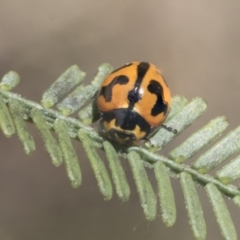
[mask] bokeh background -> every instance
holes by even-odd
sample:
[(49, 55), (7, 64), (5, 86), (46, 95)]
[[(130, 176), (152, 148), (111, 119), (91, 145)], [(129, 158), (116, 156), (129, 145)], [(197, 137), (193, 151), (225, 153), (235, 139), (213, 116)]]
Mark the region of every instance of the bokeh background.
[[(150, 61), (160, 68), (172, 90), (173, 95), (179, 94), (191, 98), (201, 95), (208, 103), (209, 107), (206, 114), (171, 143), (162, 154), (165, 154), (195, 130), (208, 122), (211, 118), (222, 115), (226, 115), (230, 123), (229, 130), (235, 128), (240, 122), (239, 108), (240, 68), (240, 2), (232, 0), (204, 0), (198, 1), (186, 0), (150, 1), (136, 0), (121, 1), (103, 0), (98, 1), (74, 0), (41, 0), (10, 0), (0, 2), (0, 77), (10, 70), (16, 70), (21, 75), (21, 83), (14, 91), (29, 99), (39, 102), (43, 92), (65, 69), (74, 64), (78, 64), (80, 68), (88, 73), (87, 82), (92, 79), (99, 64), (109, 62), (116, 67), (124, 63), (134, 60)], [(159, 209), (157, 220), (148, 223), (144, 218), (131, 174), (127, 163), (123, 162), (132, 190), (130, 201), (122, 205), (115, 195), (111, 201), (105, 202), (100, 194), (90, 166), (80, 145), (76, 143), (83, 173), (83, 185), (78, 189), (71, 189), (63, 167), (56, 168), (52, 165), (35, 128), (30, 126), (37, 143), (37, 151), (31, 156), (26, 156), (21, 145), (16, 137), (8, 139), (0, 135), (0, 240), (65, 240), (82, 239), (86, 240), (99, 239), (131, 240), (174, 239), (193, 239), (178, 179), (172, 179), (177, 203), (178, 216), (176, 224), (171, 228), (166, 228), (162, 222)], [(204, 191), (199, 187), (199, 192), (208, 226), (207, 239), (222, 239), (221, 235), (208, 199)], [(225, 199), (240, 236), (239, 226), (240, 211), (232, 202)], [(154, 178), (150, 170), (149, 175), (153, 182), (155, 190)]]

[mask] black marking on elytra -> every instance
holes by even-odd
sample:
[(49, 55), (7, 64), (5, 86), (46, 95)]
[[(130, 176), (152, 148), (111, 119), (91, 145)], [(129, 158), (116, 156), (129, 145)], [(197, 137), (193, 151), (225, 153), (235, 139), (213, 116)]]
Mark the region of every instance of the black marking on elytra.
[(148, 91), (156, 95), (157, 97), (157, 98), (156, 102), (151, 111), (151, 115), (153, 116), (157, 116), (159, 114), (163, 112), (165, 116), (167, 114), (168, 106), (169, 105), (165, 103), (163, 99), (163, 89), (161, 85), (158, 81), (154, 80), (151, 80), (148, 86)]
[(133, 89), (128, 93), (129, 106), (128, 107), (129, 109), (133, 109), (135, 103), (139, 101), (141, 98), (142, 97), (139, 92), (139, 89), (144, 77), (146, 74), (150, 66), (149, 63), (145, 62), (140, 62), (138, 66), (137, 67), (137, 78), (134, 85)]
[(130, 66), (134, 64), (132, 63), (128, 63), (124, 65), (119, 67), (118, 68), (113, 70), (111, 73), (111, 74), (116, 72), (120, 70)]
[(100, 91), (99, 96), (101, 96), (101, 95), (105, 98), (106, 102), (111, 102), (112, 98), (112, 91), (113, 89), (116, 84), (123, 85), (127, 84), (129, 81), (128, 77), (124, 75), (118, 75), (120, 76), (116, 76), (107, 86), (103, 86)]
[(135, 103), (139, 101), (141, 98), (141, 96), (137, 87), (136, 86), (133, 90), (129, 91), (128, 96), (129, 104), (129, 108), (130, 108), (132, 109)]
[(151, 127), (143, 117), (137, 113), (137, 112), (127, 108), (120, 108), (122, 109), (117, 109), (107, 112), (103, 112), (102, 119), (107, 122), (111, 122), (114, 119), (116, 119), (116, 124), (115, 122), (116, 127), (119, 127), (124, 130), (128, 130), (131, 131), (135, 129), (137, 125), (138, 125), (141, 130), (147, 133), (151, 130)]

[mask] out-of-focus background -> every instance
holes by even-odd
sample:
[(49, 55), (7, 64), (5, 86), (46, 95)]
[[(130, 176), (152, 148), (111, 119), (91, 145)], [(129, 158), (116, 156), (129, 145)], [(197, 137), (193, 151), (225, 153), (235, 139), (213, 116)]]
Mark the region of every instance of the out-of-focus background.
[[(42, 92), (68, 67), (75, 64), (88, 73), (88, 82), (92, 79), (99, 64), (109, 62), (116, 67), (124, 63), (134, 60), (150, 61), (161, 69), (174, 95), (179, 94), (191, 98), (197, 96), (205, 98), (209, 105), (207, 113), (167, 147), (163, 154), (178, 144), (196, 129), (204, 125), (213, 117), (224, 115), (229, 119), (231, 130), (240, 123), (239, 105), (240, 42), (240, 2), (231, 0), (203, 1), (184, 0), (156, 1), (131, 0), (123, 1), (102, 0), (98, 1), (74, 0), (64, 1), (10, 0), (1, 2), (0, 13), (0, 77), (10, 70), (16, 70), (21, 76), (21, 83), (14, 91), (29, 99), (40, 101)], [(40, 138), (34, 128), (30, 127), (37, 143), (37, 151), (31, 156), (26, 156), (16, 136), (8, 139), (0, 135), (0, 214), (0, 239), (5, 240), (63, 240), (82, 239), (86, 240), (101, 239), (129, 240), (182, 239), (193, 239), (178, 179), (172, 179), (177, 203), (178, 218), (176, 224), (171, 228), (166, 228), (162, 222), (159, 208), (157, 220), (148, 223), (144, 218), (132, 177), (127, 163), (123, 162), (132, 190), (129, 202), (121, 204), (115, 195), (111, 201), (105, 202), (100, 194), (90, 166), (80, 145), (76, 143), (83, 173), (83, 185), (78, 189), (71, 189), (63, 167), (55, 168), (51, 163)], [(208, 199), (204, 191), (198, 188), (208, 227), (207, 239), (222, 239), (221, 235)], [(240, 211), (232, 202), (225, 199), (240, 234), (238, 226)], [(150, 170), (149, 175), (154, 184), (154, 179)]]

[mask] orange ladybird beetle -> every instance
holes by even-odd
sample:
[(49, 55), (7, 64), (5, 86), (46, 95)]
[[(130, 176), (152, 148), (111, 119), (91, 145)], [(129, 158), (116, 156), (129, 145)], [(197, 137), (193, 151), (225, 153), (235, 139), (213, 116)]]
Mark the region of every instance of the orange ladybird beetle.
[(145, 139), (159, 127), (163, 122), (169, 110), (171, 98), (170, 91), (160, 71), (153, 64), (145, 62), (132, 62), (122, 66), (115, 70), (109, 75), (103, 81), (97, 96), (97, 107), (101, 114), (100, 127), (101, 134), (105, 135), (109, 140), (124, 145), (131, 145), (136, 144), (140, 139)]

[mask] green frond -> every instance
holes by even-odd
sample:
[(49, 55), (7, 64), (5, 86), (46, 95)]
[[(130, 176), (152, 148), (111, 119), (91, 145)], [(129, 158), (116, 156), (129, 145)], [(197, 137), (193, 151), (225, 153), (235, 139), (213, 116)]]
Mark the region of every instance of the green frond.
[(192, 157), (203, 148), (206, 146), (222, 134), (222, 133), (228, 126), (229, 125), (225, 117), (217, 117), (209, 122), (209, 123), (199, 130), (193, 134), (180, 145), (169, 153), (170, 158), (175, 161), (180, 163), (185, 161), (191, 158)]
[(205, 173), (211, 170), (220, 164), (225, 160), (230, 157), (234, 154), (240, 151), (240, 126), (234, 130), (232, 131), (225, 137), (220, 141), (213, 146), (213, 147), (203, 154), (197, 159), (193, 165), (193, 168), (197, 169), (200, 172)]
[(230, 240), (236, 240), (237, 236), (236, 231), (229, 212), (226, 205), (221, 193), (218, 189), (213, 183), (210, 183), (205, 186), (209, 198), (212, 205), (218, 223), (222, 233), (225, 239)]
[(196, 188), (191, 175), (190, 174), (185, 172), (181, 172), (180, 177), (180, 181), (182, 188), (189, 217), (190, 224), (192, 228), (195, 239), (205, 239), (206, 237), (206, 226), (201, 205)]
[(106, 157), (107, 157), (109, 163), (109, 167), (111, 171), (112, 175), (113, 182), (116, 190), (116, 192), (121, 201), (124, 201), (122, 202), (128, 201), (130, 193), (130, 188), (127, 181), (125, 173), (121, 165), (121, 163), (118, 155), (116, 151), (109, 141), (104, 141), (103, 143), (103, 147), (106, 153)]
[(13, 89), (13, 88), (17, 86), (20, 81), (20, 77), (19, 76), (16, 72), (12, 71), (9, 72), (3, 76), (0, 84), (0, 89), (1, 89), (5, 91), (9, 91)]
[(63, 159), (66, 167), (67, 174), (73, 187), (76, 188), (80, 186), (82, 181), (82, 179), (80, 167), (77, 155), (75, 150), (71, 142), (71, 140), (68, 132), (67, 129), (66, 123), (62, 120), (61, 119), (57, 119), (54, 124), (54, 129), (57, 135), (59, 144), (60, 147), (63, 155)]
[(62, 157), (62, 152), (59, 145), (57, 141), (53, 136), (50, 130), (48, 125), (45, 120), (41, 111), (36, 108), (35, 109), (33, 108), (30, 113), (30, 115), (42, 138), (44, 142), (45, 147), (50, 156), (52, 160), (52, 163), (56, 166), (60, 166), (62, 163), (63, 162)]
[(101, 192), (104, 197), (105, 200), (110, 200), (112, 197), (113, 193), (112, 184), (106, 168), (104, 162), (102, 161), (93, 145), (91, 140), (86, 132), (79, 130), (78, 135), (83, 144), (83, 146), (90, 161), (95, 177), (96, 177), (100, 192)]
[(80, 83), (84, 78), (86, 74), (79, 69), (78, 66), (74, 65), (65, 71), (44, 93), (42, 97), (41, 103), (44, 107), (49, 108), (58, 103), (61, 98)]
[(173, 226), (176, 220), (176, 208), (174, 195), (173, 190), (171, 186), (170, 178), (165, 165), (160, 161), (159, 161), (154, 164), (154, 171), (158, 186), (158, 191), (160, 202), (160, 206), (162, 214), (162, 219), (164, 223), (167, 227)]
[(141, 205), (143, 209), (146, 219), (150, 220), (154, 220), (156, 217), (157, 212), (156, 203), (157, 203), (155, 195), (152, 187), (150, 181), (149, 183), (148, 177), (145, 170), (144, 165), (139, 154), (137, 152), (131, 151), (130, 151), (127, 156), (132, 172), (139, 195)]
[[(158, 151), (162, 149), (204, 113), (207, 107), (206, 102), (201, 98), (197, 97), (189, 101), (184, 96), (175, 96), (172, 100), (171, 110), (166, 121), (166, 126), (177, 130), (177, 134), (169, 131), (165, 128), (161, 128), (144, 145), (125, 148), (113, 144), (105, 139), (90, 125), (99, 119), (95, 98), (100, 85), (103, 80), (113, 69), (111, 65), (106, 63), (99, 66), (96, 76), (90, 84), (84, 86), (83, 81), (86, 74), (75, 65), (65, 71), (43, 94), (41, 104), (25, 99), (11, 91), (20, 81), (19, 75), (12, 71), (3, 76), (0, 86), (0, 126), (3, 133), (6, 137), (10, 137), (16, 132), (26, 154), (30, 154), (35, 151), (34, 139), (29, 131), (27, 122), (33, 123), (38, 130), (53, 164), (57, 166), (64, 165), (72, 187), (77, 188), (82, 184), (82, 175), (80, 167), (80, 161), (71, 141), (79, 141), (83, 148), (90, 163), (98, 185), (100, 192), (105, 200), (110, 200), (115, 192), (122, 203), (129, 200), (131, 192), (123, 166), (122, 161), (128, 161), (134, 179), (143, 212), (147, 220), (153, 221), (157, 215), (158, 199), (163, 223), (168, 227), (174, 226), (177, 217), (176, 202), (179, 197), (175, 195), (171, 184), (170, 177), (178, 177), (182, 188), (189, 219), (189, 223), (195, 239), (207, 239), (207, 229), (203, 211), (196, 186), (202, 186), (210, 200), (223, 237), (232, 240), (237, 239), (236, 231), (223, 196), (227, 196), (240, 208), (240, 189), (232, 183), (240, 177), (240, 155), (231, 161), (226, 162), (232, 155), (240, 152), (240, 126), (230, 132), (226, 136), (220, 137), (229, 125), (224, 116), (215, 118), (190, 136), (166, 156), (162, 156)], [(155, 176), (158, 191), (155, 193), (147, 173), (146, 168), (150, 169)], [(191, 166), (188, 161), (215, 140), (212, 147), (200, 155)], [(99, 155), (99, 151), (104, 151), (109, 165), (107, 167)], [(220, 164), (224, 165), (216, 173), (208, 174), (209, 171), (215, 169)], [(68, 116), (74, 112), (78, 114), (78, 120)]]
[(216, 173), (216, 177), (222, 182), (226, 184), (228, 184), (234, 181), (235, 180), (240, 178), (240, 154), (238, 157), (233, 160), (229, 163), (227, 164), (220, 170)]
[(4, 100), (1, 95), (0, 98), (0, 126), (4, 135), (7, 137), (11, 137), (15, 132), (15, 129), (12, 118), (10, 115), (9, 111), (6, 105), (5, 104)]
[(22, 111), (22, 107), (18, 102), (13, 99), (9, 99), (8, 104), (9, 104), (9, 108), (11, 115), (12, 118), (20, 141), (23, 144), (24, 150), (26, 154), (30, 154), (35, 151), (35, 143), (33, 138), (31, 134), (29, 133), (27, 125), (23, 118)]

